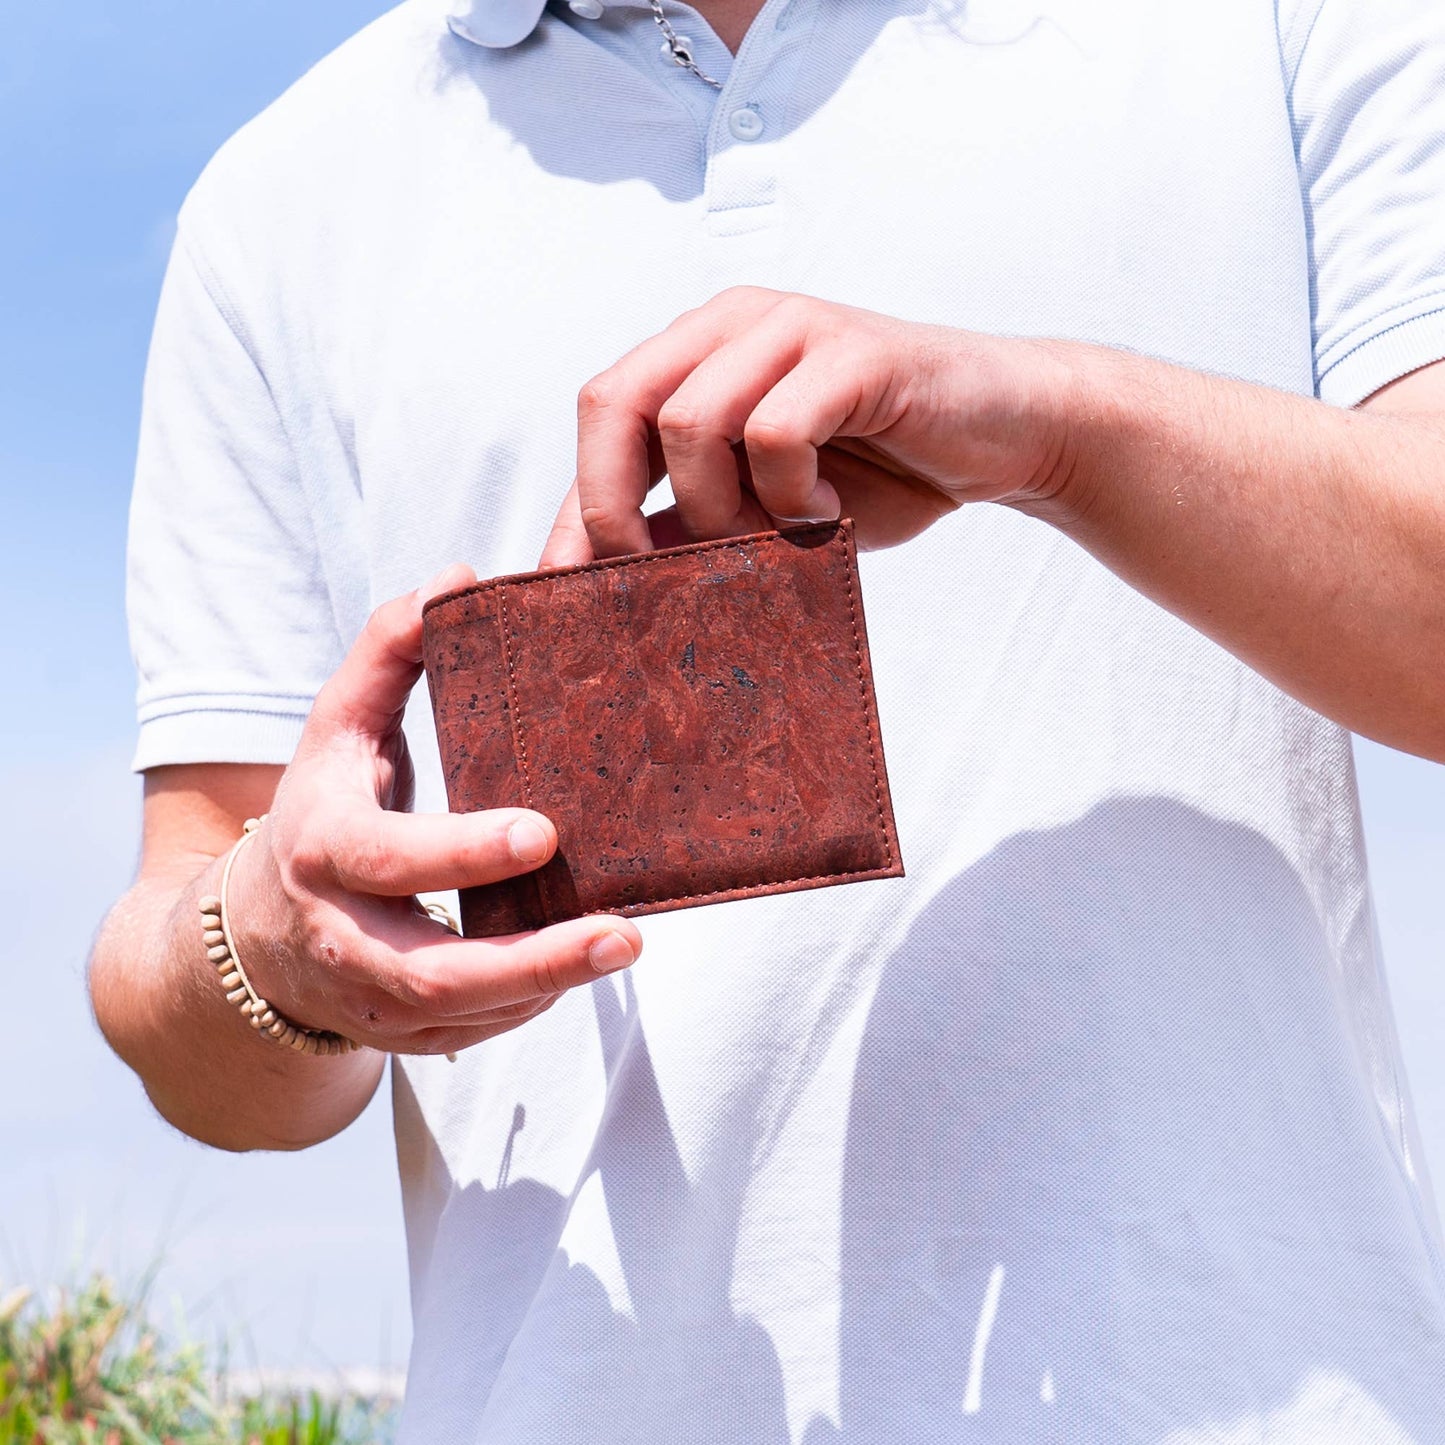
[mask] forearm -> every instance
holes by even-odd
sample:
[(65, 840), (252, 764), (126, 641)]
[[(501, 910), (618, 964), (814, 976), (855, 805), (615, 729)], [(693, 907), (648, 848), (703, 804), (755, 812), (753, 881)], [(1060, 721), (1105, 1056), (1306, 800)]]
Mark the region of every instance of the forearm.
[(91, 962), (90, 988), (97, 1021), (113, 1048), (138, 1074), (158, 1111), (181, 1131), (205, 1143), (229, 1150), (302, 1148), (337, 1134), (360, 1113), (374, 1092), (384, 1067), (384, 1055), (366, 1050), (337, 1058), (302, 1055), (259, 1038), (225, 997), (202, 943), (199, 900), (219, 886), (220, 862), (197, 860), (195, 876), (143, 877), (116, 906), (102, 927)]
[(1314, 401), (1096, 348), (1064, 347), (1059, 350), (1075, 380), (1064, 429), (1063, 461), (1045, 499), (1023, 507), (1051, 521), (1136, 588), (1223, 645), (1289, 693), (1354, 730), (1408, 751), (1445, 760), (1445, 503), (1445, 436), (1431, 417), (1346, 411)]

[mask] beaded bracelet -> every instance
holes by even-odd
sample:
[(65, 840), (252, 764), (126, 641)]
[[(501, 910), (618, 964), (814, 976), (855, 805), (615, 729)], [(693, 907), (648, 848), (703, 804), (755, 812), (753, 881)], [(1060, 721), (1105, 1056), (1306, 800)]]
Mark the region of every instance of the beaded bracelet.
[(236, 1004), (253, 1029), (270, 1039), (287, 1046), (297, 1052), (319, 1056), (338, 1056), (358, 1050), (361, 1045), (334, 1032), (307, 1029), (291, 1022), (275, 1011), (253, 988), (237, 955), (228, 920), (227, 897), (231, 872), (236, 858), (266, 819), (246, 820), (242, 836), (229, 851), (222, 873), (219, 894), (201, 898), (200, 908), (208, 959), (217, 969), (228, 1002)]

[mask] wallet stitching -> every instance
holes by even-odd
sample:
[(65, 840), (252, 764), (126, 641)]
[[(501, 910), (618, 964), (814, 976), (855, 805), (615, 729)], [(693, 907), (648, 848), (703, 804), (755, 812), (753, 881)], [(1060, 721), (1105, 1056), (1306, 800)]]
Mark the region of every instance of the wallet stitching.
[(732, 900), (748, 896), (767, 896), (784, 891), (798, 884), (819, 883), (837, 884), (896, 876), (896, 866), (891, 855), (885, 867), (808, 875), (761, 884), (743, 885), (701, 893), (670, 893), (613, 905), (611, 909), (603, 907), (602, 912), (634, 910), (665, 902), (689, 902), (702, 903), (712, 899)]
[[(529, 775), (525, 740), (505, 603), (506, 587), (496, 587), (498, 625), (506, 674), (509, 718), (525, 807), (534, 809), (533, 792)], [(550, 922), (552, 917), (548, 897), (539, 871), (533, 870), (527, 875), (536, 893), (544, 923)]]
[(520, 587), (545, 582), (556, 582), (597, 571), (665, 561), (675, 556), (691, 555), (747, 544), (757, 547), (776, 546), (802, 534), (836, 530), (845, 536), (837, 521), (790, 529), (785, 533), (766, 533), (694, 543), (655, 552), (601, 560), (532, 575), (487, 579), (460, 590), (448, 592), (428, 603), (424, 611), (491, 590)]
[[(874, 786), (878, 826), (885, 856), (885, 868), (814, 874), (736, 888), (711, 890), (701, 893), (662, 893), (616, 905), (629, 910), (666, 902), (703, 902), (712, 898), (745, 896), (748, 891), (776, 892), (798, 884), (829, 881), (836, 883), (890, 875), (895, 865), (878, 771), (872, 712), (868, 705), (868, 694), (854, 588), (854, 560), (843, 530), (838, 531), (844, 542), (844, 570), (859, 687)], [(556, 572), (518, 579), (492, 579), (446, 597), (446, 602), (494, 589), (497, 593), (499, 623), (508, 682), (509, 710), (526, 806), (533, 807), (512, 653), (506, 622), (504, 594), (508, 588), (562, 579)], [(733, 546), (750, 539), (756, 547), (775, 545), (787, 540), (784, 535), (764, 535), (755, 539), (732, 538), (694, 544), (683, 548), (668, 549), (668, 556), (687, 555)], [(655, 562), (662, 554), (648, 553), (591, 563), (570, 570), (570, 575)], [(532, 873), (546, 918), (550, 922), (551, 913), (539, 874)], [(806, 530), (814, 532), (837, 528), (837, 523), (825, 523), (809, 529), (794, 529), (790, 535)]]
[(879, 773), (877, 751), (875, 747), (872, 709), (868, 706), (868, 689), (864, 666), (862, 642), (858, 624), (855, 596), (853, 559), (851, 549), (845, 549), (845, 575), (860, 692), (860, 698), (866, 730), (871, 771), (873, 779), (879, 831), (882, 839), (886, 866), (892, 867), (893, 853), (887, 824)]

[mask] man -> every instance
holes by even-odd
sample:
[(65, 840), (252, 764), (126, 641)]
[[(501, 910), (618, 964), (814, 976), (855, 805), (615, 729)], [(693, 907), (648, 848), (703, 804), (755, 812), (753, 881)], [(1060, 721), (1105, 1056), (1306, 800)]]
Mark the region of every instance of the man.
[[(344, 1128), (372, 1095), (391, 1052), (416, 1333), (401, 1438), (412, 1442), (1431, 1442), (1445, 1440), (1445, 1279), (1374, 938), (1346, 728), (1445, 758), (1445, 11), (1419, 0), (1221, 0), (1207, 8), (1122, 0), (666, 3), (553, 5), (411, 0), (350, 42), (221, 151), (187, 203), (156, 329), (134, 513), (131, 589), (147, 792), (143, 868), (98, 941), (91, 979), (100, 1024), (175, 1125), (222, 1148), (301, 1148)], [(629, 921), (590, 918), (510, 940), (454, 940), (414, 898), (534, 868), (556, 843), (549, 821), (519, 808), (446, 817), (425, 699), (415, 696), (424, 597), (470, 578), (840, 513), (857, 518), (882, 723), (908, 878)], [(257, 1039), (215, 982), (199, 921), (245, 818), (269, 815), (228, 880), (234, 946), (281, 1018), (360, 1041), (361, 1052), (312, 1058)], [(675, 505), (645, 520), (643, 498), (666, 471)]]

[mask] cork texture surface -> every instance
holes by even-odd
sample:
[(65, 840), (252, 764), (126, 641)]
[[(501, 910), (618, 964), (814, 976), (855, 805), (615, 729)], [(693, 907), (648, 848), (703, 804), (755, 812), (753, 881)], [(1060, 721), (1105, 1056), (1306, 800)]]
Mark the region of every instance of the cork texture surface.
[(629, 915), (903, 873), (877, 720), (851, 527), (846, 523), (808, 526), (477, 584), (434, 600), (425, 613), (425, 660), (451, 810), (526, 805), (549, 815), (560, 833), (558, 853), (541, 871), (462, 893), (463, 929), (470, 937), (511, 933), (598, 911)]

